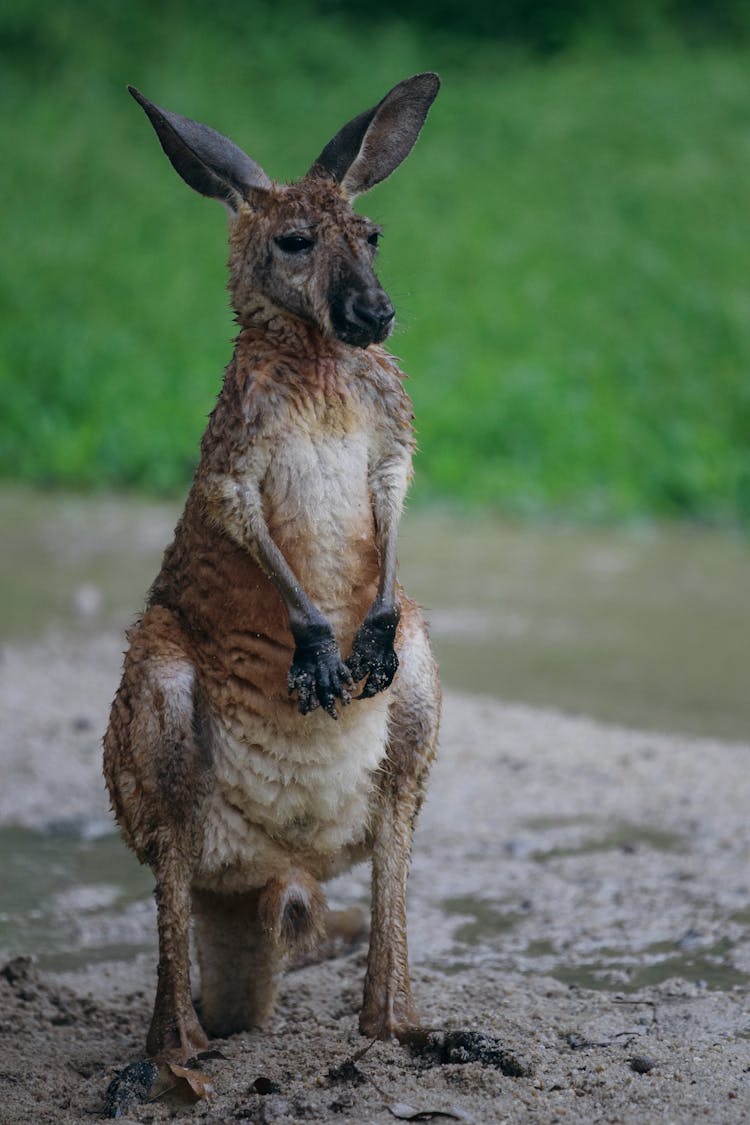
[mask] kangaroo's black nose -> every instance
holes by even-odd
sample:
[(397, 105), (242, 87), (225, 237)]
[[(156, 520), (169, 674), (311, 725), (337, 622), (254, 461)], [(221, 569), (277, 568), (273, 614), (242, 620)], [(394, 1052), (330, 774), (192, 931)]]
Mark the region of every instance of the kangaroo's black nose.
[(352, 311), (357, 319), (380, 333), (386, 330), (393, 320), (396, 312), (390, 302), (384, 302), (374, 305), (355, 302), (352, 307)]
[(334, 294), (331, 303), (331, 322), (334, 332), (343, 342), (359, 347), (366, 347), (373, 343), (382, 343), (389, 334), (395, 315), (394, 309), (386, 293), (377, 286), (365, 287), (353, 286), (349, 289)]

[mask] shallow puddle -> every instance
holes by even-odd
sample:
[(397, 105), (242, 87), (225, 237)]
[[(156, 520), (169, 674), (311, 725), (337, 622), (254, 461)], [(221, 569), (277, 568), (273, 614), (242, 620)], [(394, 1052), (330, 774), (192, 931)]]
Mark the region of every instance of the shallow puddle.
[[(620, 960), (612, 959), (569, 965), (557, 965), (548, 974), (564, 983), (582, 988), (630, 993), (644, 988), (656, 986), (674, 978), (686, 980), (710, 990), (730, 991), (738, 988), (747, 989), (750, 985), (750, 975), (734, 967), (729, 959), (733, 945), (725, 940), (696, 953), (682, 953), (673, 945), (669, 946), (670, 953), (656, 952), (650, 947), (642, 951), (643, 962), (636, 962), (633, 956), (620, 951)], [(666, 943), (658, 943), (662, 950)]]
[(0, 956), (4, 959), (20, 954), (34, 953), (41, 967), (52, 970), (74, 969), (92, 961), (126, 958), (154, 945), (155, 927), (148, 922), (152, 909), (150, 898), (154, 882), (150, 872), (140, 866), (121, 841), (118, 835), (97, 826), (59, 827), (40, 832), (14, 827), (0, 829), (0, 853), (4, 873), (0, 885)]
[[(749, 989), (750, 975), (736, 968), (730, 959), (736, 943), (724, 938), (712, 944), (689, 949), (683, 948), (684, 942), (661, 941), (638, 949), (602, 948), (595, 959), (572, 963), (550, 940), (536, 939), (527, 942), (520, 959), (524, 972), (530, 975), (542, 974), (574, 987), (597, 990), (629, 993), (661, 984), (673, 977), (688, 981), (710, 990)], [(431, 967), (450, 976), (475, 968), (477, 963), (471, 956), (479, 949), (484, 955), (515, 958), (516, 951), (510, 952), (505, 938), (529, 915), (510, 909), (501, 909), (502, 904), (476, 896), (446, 899), (441, 903), (444, 914), (467, 916), (472, 919), (456, 927), (452, 932), (453, 948), (451, 956), (432, 960)]]
[(405, 521), (400, 542), (401, 571), (407, 587), (427, 609), (445, 683), (463, 689), (589, 715), (634, 726), (750, 740), (750, 693), (747, 689), (750, 627), (750, 543), (738, 535), (686, 528), (645, 526), (620, 529), (544, 525), (524, 526), (416, 512)]
[(469, 945), (476, 945), (513, 929), (524, 915), (516, 911), (507, 911), (502, 908), (502, 904), (471, 896), (461, 896), (445, 899), (442, 904), (443, 911), (449, 915), (473, 916), (473, 920), (458, 926), (453, 935), (455, 941)]
[[(445, 684), (459, 688), (651, 728), (750, 740), (750, 693), (747, 688), (750, 623), (750, 541), (738, 535), (689, 528), (642, 526), (625, 529), (509, 524), (489, 517), (466, 519), (433, 512), (408, 513), (403, 523), (399, 549), (403, 584), (427, 609)], [(141, 607), (179, 513), (180, 502), (158, 504), (124, 496), (83, 496), (0, 487), (0, 523), (5, 531), (0, 561), (0, 638), (38, 635), (46, 627), (88, 621), (94, 626), (131, 618)]]
[(686, 842), (679, 834), (645, 826), (639, 826), (625, 823), (617, 826), (600, 836), (594, 836), (575, 845), (567, 846), (563, 845), (545, 849), (536, 850), (531, 853), (535, 860), (545, 862), (550, 860), (616, 850), (632, 853), (643, 847), (664, 852), (677, 852), (686, 850)]

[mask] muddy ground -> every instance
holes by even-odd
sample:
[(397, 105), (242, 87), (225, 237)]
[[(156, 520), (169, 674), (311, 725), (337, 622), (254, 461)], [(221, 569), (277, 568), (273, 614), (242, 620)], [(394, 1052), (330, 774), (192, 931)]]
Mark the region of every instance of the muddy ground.
[[(426, 1026), (480, 1032), (492, 1038), (437, 1062), (388, 1043), (375, 1043), (353, 1067), (341, 1067), (364, 1047), (355, 1027), (364, 969), (364, 947), (287, 974), (276, 1015), (267, 1031), (214, 1042), (215, 1054), (197, 1064), (214, 1085), (211, 1097), (193, 1102), (179, 1086), (122, 1118), (129, 1121), (389, 1122), (419, 1111), (475, 1122), (746, 1122), (750, 1116), (750, 746), (620, 729), (554, 713), (449, 692), (446, 699), (441, 754), (416, 839), (410, 898), (410, 941), (416, 999)], [(104, 869), (96, 890), (67, 891), (65, 921), (82, 948), (122, 944), (146, 952), (57, 974), (10, 956), (35, 949), (7, 949), (0, 973), (0, 1122), (93, 1122), (102, 1112), (107, 1085), (121, 1066), (141, 1057), (155, 977), (153, 905), (143, 896), (117, 911)], [(0, 825), (39, 827), (82, 822), (104, 857), (107, 804), (99, 770), (99, 738), (117, 679), (122, 645), (118, 633), (62, 634), (32, 643), (4, 645), (0, 666)], [(329, 897), (335, 905), (366, 901), (368, 872), (362, 869), (334, 882)]]

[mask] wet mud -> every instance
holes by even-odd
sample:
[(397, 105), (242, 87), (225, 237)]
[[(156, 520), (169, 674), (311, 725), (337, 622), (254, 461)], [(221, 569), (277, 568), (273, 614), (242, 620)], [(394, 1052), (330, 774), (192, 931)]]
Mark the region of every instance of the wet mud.
[[(410, 947), (416, 999), (428, 1048), (363, 1042), (356, 1029), (365, 963), (365, 944), (287, 973), (277, 1010), (267, 1029), (216, 1041), (200, 1066), (203, 1097), (176, 1081), (152, 1101), (128, 1107), (126, 1121), (384, 1122), (427, 1114), (477, 1122), (692, 1121), (745, 1122), (750, 1103), (750, 745), (624, 729), (543, 710), (448, 691), (440, 756), (415, 842), (410, 898)], [(113, 835), (100, 770), (98, 738), (117, 679), (122, 647), (119, 632), (74, 633), (4, 647), (0, 683), (2, 787), (0, 794), (0, 843), (5, 874), (0, 909), (0, 1122), (89, 1123), (103, 1113), (108, 1085), (126, 1064), (141, 1062), (155, 984), (155, 931), (151, 881)], [(329, 900), (335, 908), (368, 903), (368, 872), (360, 867), (329, 884)]]

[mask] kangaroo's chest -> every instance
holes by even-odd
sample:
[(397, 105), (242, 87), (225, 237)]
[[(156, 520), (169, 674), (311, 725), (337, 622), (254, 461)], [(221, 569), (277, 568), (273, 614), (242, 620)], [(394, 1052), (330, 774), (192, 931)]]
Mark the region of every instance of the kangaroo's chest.
[(368, 436), (360, 429), (343, 432), (318, 426), (305, 426), (276, 435), (270, 454), (268, 470), (261, 485), (266, 516), (280, 532), (292, 526), (301, 530), (314, 529), (319, 541), (348, 530), (351, 523), (368, 523), (370, 503), (368, 476), (371, 452)]
[(326, 612), (334, 612), (337, 607), (349, 604), (355, 591), (376, 581), (378, 564), (369, 472), (373, 454), (370, 436), (363, 426), (342, 424), (339, 418), (320, 418), (312, 413), (296, 425), (283, 427), (274, 438), (261, 491), (266, 519), (270, 533), (309, 595)]

